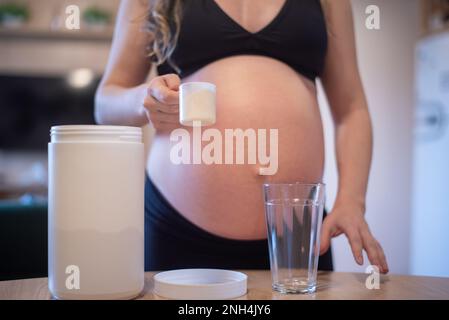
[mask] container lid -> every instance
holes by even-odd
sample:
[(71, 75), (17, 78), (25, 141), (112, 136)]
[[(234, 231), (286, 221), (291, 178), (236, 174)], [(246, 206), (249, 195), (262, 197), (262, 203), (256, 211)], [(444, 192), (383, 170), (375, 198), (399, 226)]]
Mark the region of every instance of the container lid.
[(247, 275), (243, 273), (234, 271), (215, 269), (181, 269), (179, 270), (168, 271), (159, 273), (154, 276), (154, 293), (165, 298), (183, 300), (205, 300), (228, 299), (237, 298), (247, 293)]
[(51, 142), (71, 142), (69, 143), (78, 142), (142, 142), (142, 130), (138, 127), (121, 126), (99, 125), (64, 125), (60, 126), (52, 126), (50, 132)]

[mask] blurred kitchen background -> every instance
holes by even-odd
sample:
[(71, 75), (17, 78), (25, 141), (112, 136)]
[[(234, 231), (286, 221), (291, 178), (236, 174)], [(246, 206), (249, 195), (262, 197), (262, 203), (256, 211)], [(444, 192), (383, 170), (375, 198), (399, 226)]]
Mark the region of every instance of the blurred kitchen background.
[[(449, 276), (449, 0), (353, 0), (353, 6), (359, 64), (372, 116), (374, 131), (374, 155), (367, 201), (367, 218), (373, 232), (384, 246), (392, 273)], [(107, 60), (119, 0), (0, 0), (0, 280), (45, 276), (47, 271), (47, 146), (50, 126), (58, 124), (93, 124), (93, 96)], [(337, 179), (335, 163), (332, 122), (325, 97), (320, 89), (320, 104), (325, 125), (326, 147), (327, 154), (325, 180), (328, 186), (327, 206), (331, 208), (336, 193)], [(365, 268), (355, 265), (346, 239), (342, 236), (333, 241), (336, 270), (364, 272)], [(65, 30), (66, 7), (77, 4), (81, 10), (81, 30)], [(380, 7), (380, 30), (371, 30), (365, 27), (366, 9), (370, 4)], [(146, 147), (150, 148), (152, 129), (145, 127)]]

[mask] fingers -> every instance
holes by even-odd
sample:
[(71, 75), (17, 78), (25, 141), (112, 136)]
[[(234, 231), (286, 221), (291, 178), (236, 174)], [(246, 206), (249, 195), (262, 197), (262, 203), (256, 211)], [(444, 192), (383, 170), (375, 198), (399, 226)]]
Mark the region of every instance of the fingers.
[(389, 272), (389, 269), (387, 261), (386, 256), (382, 247), (379, 243), (379, 242), (376, 241), (378, 246), (378, 251), (380, 255), (381, 264), (382, 268), (382, 272), (386, 274), (387, 273)]
[(157, 131), (167, 131), (172, 130), (179, 125), (179, 92), (180, 78), (174, 74), (165, 75), (156, 77), (150, 82), (147, 91), (147, 95), (143, 101), (143, 105), (146, 109), (149, 120)]
[(158, 102), (165, 105), (179, 105), (179, 95), (178, 88), (179, 90), (180, 81), (178, 76), (173, 74), (168, 75), (160, 76), (153, 79), (150, 83), (148, 90), (148, 95), (153, 98)]
[(163, 127), (159, 123), (171, 124), (171, 128), (173, 129), (173, 125), (179, 125), (179, 111), (177, 106), (165, 106), (159, 103), (155, 103), (154, 101), (147, 101), (151, 98), (146, 98), (144, 104), (144, 105), (147, 110), (147, 114), (150, 121), (157, 130)]
[(338, 236), (342, 233), (343, 233), (342, 229), (338, 227), (336, 219), (334, 219), (334, 216), (330, 215), (324, 219), (320, 232), (321, 232), (320, 241), (320, 255), (322, 255), (328, 251), (331, 244), (331, 239)]
[(147, 91), (148, 94), (144, 100), (143, 104), (147, 111), (149, 119), (153, 124), (155, 128), (162, 127), (159, 123), (161, 122), (169, 124), (174, 124), (179, 122), (179, 92), (178, 92), (180, 81), (179, 77), (174, 74), (167, 74), (169, 75), (160, 76), (155, 78), (151, 81)]
[(358, 230), (355, 226), (351, 225), (345, 229), (345, 232), (349, 242), (354, 258), (359, 265), (363, 265), (363, 257), (362, 252), (363, 248), (363, 244), (361, 236)]
[(320, 246), (320, 255), (324, 254), (329, 249), (331, 238), (332, 222), (329, 216), (324, 219), (321, 229)]
[(178, 104), (174, 105), (167, 105), (162, 103), (158, 101), (153, 97), (148, 95), (145, 99), (144, 102), (144, 107), (151, 113), (156, 112), (160, 112), (174, 114), (178, 114), (179, 112), (179, 106)]
[(345, 211), (334, 211), (324, 220), (321, 231), (321, 239), (320, 254), (323, 254), (329, 247), (331, 238), (336, 236), (342, 232), (344, 232), (347, 237), (355, 260), (359, 265), (363, 265), (363, 250), (367, 253), (368, 259), (372, 265), (376, 265), (381, 273), (387, 273), (389, 269), (384, 251), (378, 241), (372, 235), (367, 224), (362, 215), (350, 215), (345, 213)]
[(369, 261), (372, 265), (376, 265), (381, 273), (387, 273), (389, 268), (388, 267), (386, 259), (384, 252), (382, 248), (378, 242), (372, 235), (367, 226), (365, 226), (361, 231), (362, 239), (364, 248), (367, 253)]
[(178, 75), (174, 74), (166, 74), (161, 77), (165, 82), (167, 87), (172, 90), (178, 91), (181, 83), (181, 81)]

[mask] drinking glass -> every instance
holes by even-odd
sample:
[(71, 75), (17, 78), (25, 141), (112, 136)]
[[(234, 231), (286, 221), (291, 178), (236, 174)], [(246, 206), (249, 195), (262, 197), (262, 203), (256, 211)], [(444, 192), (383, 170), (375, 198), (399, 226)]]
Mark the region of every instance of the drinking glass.
[(316, 289), (317, 268), (318, 264), (320, 244), (319, 238), (323, 212), (325, 189), (325, 185), (321, 183), (309, 184), (296, 182), (285, 184), (264, 184), (263, 189), (269, 247), (270, 264), (272, 277), (272, 285), (273, 289), (282, 293), (313, 293)]

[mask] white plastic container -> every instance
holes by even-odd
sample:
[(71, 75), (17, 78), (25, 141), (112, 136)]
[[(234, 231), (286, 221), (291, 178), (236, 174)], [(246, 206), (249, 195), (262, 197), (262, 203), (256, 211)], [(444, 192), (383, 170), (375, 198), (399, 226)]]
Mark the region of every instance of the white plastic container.
[(51, 128), (51, 141), (48, 146), (49, 173), (48, 200), (48, 255), (49, 289), (53, 296), (60, 299), (123, 299), (135, 297), (142, 291), (144, 284), (144, 152), (141, 129), (132, 127), (108, 126), (96, 126), (59, 126)]
[(197, 125), (206, 126), (215, 124), (216, 120), (216, 87), (214, 84), (206, 82), (187, 82), (180, 85), (180, 122), (182, 125), (189, 126)]

